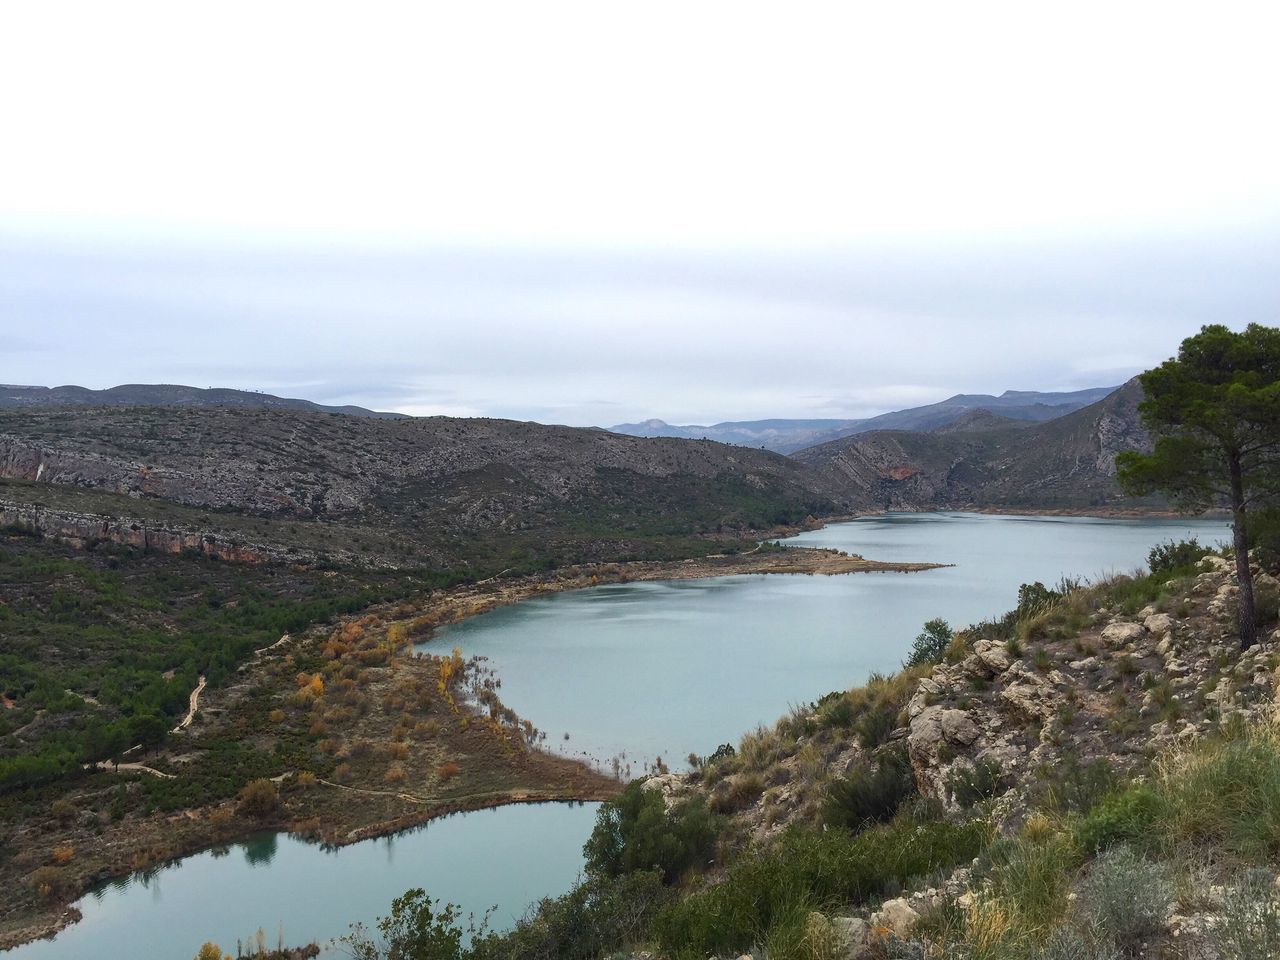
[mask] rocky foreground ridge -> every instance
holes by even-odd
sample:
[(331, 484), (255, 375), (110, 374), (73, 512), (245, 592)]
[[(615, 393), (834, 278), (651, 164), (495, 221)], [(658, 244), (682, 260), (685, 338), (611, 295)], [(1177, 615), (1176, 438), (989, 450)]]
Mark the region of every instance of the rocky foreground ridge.
[[(1112, 952), (1101, 942), (1067, 944), (1067, 922), (1096, 896), (1100, 878), (1129, 851), (1085, 851), (1079, 838), (1082, 814), (1089, 825), (1104, 798), (1145, 782), (1181, 784), (1202, 775), (1195, 751), (1245, 731), (1272, 745), (1280, 674), (1280, 631), (1274, 614), (1280, 583), (1264, 569), (1254, 575), (1270, 623), (1261, 643), (1241, 652), (1235, 629), (1236, 586), (1233, 563), (1210, 554), (1192, 576), (1173, 581), (1149, 602), (1117, 583), (1079, 591), (1042, 609), (1024, 609), (1011, 640), (986, 639), (991, 623), (958, 633), (942, 662), (873, 681), (839, 699), (834, 694), (744, 738), (737, 750), (700, 763), (695, 773), (653, 776), (644, 787), (661, 793), (670, 811), (696, 797), (731, 817), (733, 842), (744, 850), (767, 850), (792, 828), (829, 825), (834, 785), (904, 761), (914, 804), (933, 805), (938, 818), (984, 818), (992, 831), (991, 853), (870, 903), (811, 913), (805, 930), (821, 949), (802, 955), (861, 958), (1030, 958), (1092, 960), (1137, 956), (1218, 960), (1278, 953), (1235, 953), (1223, 938), (1245, 921), (1245, 941), (1274, 910), (1274, 932), (1280, 937), (1280, 900), (1268, 893), (1242, 922), (1232, 905), (1233, 883), (1247, 873), (1231, 838), (1209, 832), (1177, 855), (1193, 865), (1136, 861), (1163, 893), (1137, 945)], [(1032, 934), (1039, 946), (998, 949), (1017, 919), (1005, 918), (1003, 932), (981, 931), (1000, 904), (1010, 850), (1060, 842), (1076, 851), (1060, 868), (1061, 927)], [(1279, 849), (1263, 855), (1266, 889), (1280, 885)], [(878, 714), (896, 719), (880, 731), (863, 721)], [(1249, 804), (1249, 799), (1224, 794), (1210, 805)], [(973, 947), (987, 935), (988, 953)], [(1267, 811), (1245, 812), (1245, 816), (1266, 819)]]

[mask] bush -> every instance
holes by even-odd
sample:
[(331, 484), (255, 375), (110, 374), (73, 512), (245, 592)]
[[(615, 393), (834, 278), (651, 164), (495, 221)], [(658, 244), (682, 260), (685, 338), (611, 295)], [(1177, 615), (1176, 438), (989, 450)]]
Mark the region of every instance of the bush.
[(1090, 929), (1103, 939), (1126, 953), (1133, 953), (1143, 941), (1163, 928), (1168, 908), (1173, 899), (1173, 888), (1166, 869), (1143, 858), (1127, 845), (1120, 845), (1102, 854), (1097, 860), (1090, 875), (1083, 886), (1083, 899)]
[(668, 811), (660, 791), (644, 789), (644, 781), (633, 781), (617, 799), (604, 802), (598, 810), (596, 826), (584, 847), (588, 874), (614, 878), (637, 871), (657, 870), (668, 883), (673, 882), (687, 869), (712, 859), (722, 820), (708, 810), (700, 796), (680, 803)]
[(269, 779), (261, 778), (251, 781), (245, 785), (240, 792), (237, 810), (241, 815), (260, 818), (266, 817), (276, 810), (278, 799), (277, 786)]
[(1213, 939), (1221, 960), (1244, 960), (1280, 956), (1280, 903), (1270, 870), (1250, 870), (1226, 892), (1221, 920), (1213, 929)]
[(1150, 842), (1156, 833), (1161, 811), (1161, 799), (1149, 785), (1138, 784), (1120, 793), (1106, 797), (1090, 811), (1075, 829), (1076, 842), (1082, 850), (1091, 853), (1098, 852), (1120, 844), (1140, 845)]
[(1007, 790), (1009, 786), (1009, 780), (999, 763), (991, 759), (985, 759), (971, 765), (957, 764), (952, 770), (947, 785), (955, 801), (962, 807), (968, 809), (983, 800), (989, 799)]
[(935, 618), (924, 623), (923, 631), (914, 639), (912, 650), (903, 664), (906, 668), (935, 664), (941, 662), (955, 635), (946, 620)]
[(980, 822), (918, 822), (902, 816), (889, 825), (875, 827), (853, 836), (841, 831), (790, 830), (775, 846), (750, 851), (731, 863), (723, 881), (684, 898), (661, 911), (654, 920), (653, 935), (667, 955), (688, 956), (740, 952), (766, 940), (770, 931), (793, 921), (798, 911), (818, 910), (831, 903), (865, 903), (911, 880), (971, 859), (982, 849), (986, 829)]
[(841, 779), (832, 781), (828, 787), (822, 810), (824, 825), (856, 831), (876, 822), (887, 822), (895, 815), (903, 801), (915, 793), (916, 786), (914, 777), (902, 750), (883, 756), (874, 763), (863, 761)]
[(1171, 840), (1181, 843), (1216, 845), (1248, 863), (1265, 864), (1280, 854), (1280, 736), (1272, 727), (1249, 730), (1224, 741), (1211, 742), (1166, 758), (1160, 763), (1157, 787), (1161, 795), (1160, 828)]
[(1196, 566), (1210, 550), (1200, 544), (1195, 537), (1188, 540), (1177, 541), (1171, 540), (1158, 544), (1151, 549), (1148, 555), (1148, 566), (1151, 574), (1172, 574)]
[(379, 918), (376, 925), (382, 942), (375, 941), (361, 923), (353, 924), (349, 935), (338, 939), (353, 960), (381, 960), (395, 958), (418, 960), (464, 960), (462, 942), (465, 935), (484, 936), (487, 915), (476, 926), (474, 918), (465, 932), (459, 923), (460, 909), (452, 903), (444, 904), (427, 896), (424, 890), (416, 888), (393, 901), (390, 916)]
[(599, 875), (590, 876), (563, 897), (544, 899), (506, 934), (492, 934), (474, 942), (467, 960), (591, 960), (646, 938), (653, 918), (660, 909), (674, 900), (675, 892), (663, 885), (661, 874), (649, 870), (612, 878)]

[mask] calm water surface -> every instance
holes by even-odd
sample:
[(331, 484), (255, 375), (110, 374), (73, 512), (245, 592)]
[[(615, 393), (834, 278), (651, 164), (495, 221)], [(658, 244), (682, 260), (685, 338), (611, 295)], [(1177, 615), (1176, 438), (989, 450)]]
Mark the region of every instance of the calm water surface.
[(552, 595), (496, 610), (441, 630), (428, 647), (460, 646), (466, 655), (486, 655), (502, 679), (502, 700), (542, 729), (555, 749), (608, 765), (614, 756), (625, 755), (637, 775), (655, 756), (682, 765), (690, 751), (704, 755), (761, 723), (771, 723), (791, 706), (861, 682), (872, 671), (895, 671), (924, 621), (941, 616), (955, 626), (1002, 614), (1015, 605), (1018, 585), (1037, 580), (1053, 585), (1064, 575), (1091, 577), (1138, 568), (1155, 542), (1194, 535), (1207, 544), (1227, 537), (1225, 520), (1114, 520), (931, 513), (877, 515), (794, 537), (788, 543), (837, 548), (878, 560), (948, 562), (955, 567), (910, 574), (884, 573), (824, 577), (803, 575), (735, 576), (707, 580), (622, 584)]
[[(863, 681), (869, 672), (895, 670), (925, 619), (940, 616), (957, 625), (1000, 614), (1014, 605), (1019, 583), (1130, 570), (1142, 564), (1153, 543), (1194, 534), (1207, 543), (1226, 538), (1226, 522), (997, 517), (959, 514), (900, 514), (842, 523), (794, 538), (791, 543), (839, 548), (875, 559), (953, 563), (953, 568), (910, 574), (856, 574), (836, 577), (742, 576), (699, 581), (614, 585), (545, 597), (491, 612), (441, 631), (431, 647), (461, 646), (466, 654), (488, 656), (502, 679), (503, 700), (548, 733), (548, 745), (607, 763), (623, 753), (636, 772), (658, 755), (678, 766), (690, 751), (704, 754), (801, 702)], [(332, 851), (281, 835), (193, 856), (153, 875), (112, 883), (79, 903), (85, 918), (55, 938), (4, 954), (5, 960), (76, 960), (105, 957), (186, 960), (208, 939), (233, 952), (237, 936), (247, 943), (261, 926), (272, 946), (281, 927), (286, 943), (302, 943), (342, 935), (351, 921), (371, 922), (408, 888), (418, 886), (478, 914), (497, 903), (494, 926), (505, 929), (534, 899), (567, 891), (582, 867), (581, 848), (594, 822), (594, 805), (515, 806), (449, 817), (421, 829)]]
[[(350, 922), (361, 920), (370, 926), (377, 916), (388, 914), (390, 901), (412, 887), (424, 887), (432, 896), (457, 903), (478, 916), (496, 904), (491, 926), (509, 928), (533, 900), (568, 891), (582, 869), (581, 847), (594, 822), (596, 804), (542, 804), (513, 806), (450, 816), (395, 836), (331, 850), (278, 833), (194, 855), (149, 876), (138, 875), (109, 884), (78, 902), (85, 918), (54, 938), (0, 954), (6, 960), (101, 960), (108, 958), (147, 960), (190, 960), (206, 940), (233, 954), (239, 937), (248, 951), (258, 928), (263, 928), (269, 949), (275, 946), (279, 932), (288, 946), (345, 935)], [(344, 956), (339, 948), (325, 955)]]

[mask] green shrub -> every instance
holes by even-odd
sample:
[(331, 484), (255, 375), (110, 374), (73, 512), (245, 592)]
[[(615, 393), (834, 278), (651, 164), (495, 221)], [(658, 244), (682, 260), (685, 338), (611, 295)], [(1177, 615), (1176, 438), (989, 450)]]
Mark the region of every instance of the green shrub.
[(376, 925), (380, 939), (375, 940), (361, 923), (353, 924), (350, 934), (339, 939), (352, 960), (391, 960), (396, 957), (417, 960), (462, 960), (465, 955), (462, 944), (465, 935), (483, 936), (487, 915), (477, 927), (473, 920), (466, 931), (459, 924), (460, 910), (456, 905), (431, 899), (421, 888), (412, 889), (393, 901), (390, 915), (379, 918)]
[(506, 934), (491, 934), (473, 943), (467, 960), (590, 960), (646, 939), (653, 918), (659, 909), (674, 900), (675, 892), (663, 884), (661, 875), (656, 871), (630, 873), (616, 878), (590, 876), (562, 897), (543, 899)]
[(971, 765), (959, 763), (952, 769), (947, 785), (955, 801), (961, 806), (967, 809), (983, 800), (992, 798), (1008, 789), (1009, 780), (999, 763), (991, 759), (985, 759)]
[(827, 695), (817, 702), (815, 714), (817, 720), (820, 725), (827, 728), (846, 729), (852, 726), (856, 717), (852, 703), (843, 692)]
[(832, 781), (828, 787), (822, 810), (823, 824), (853, 831), (861, 830), (869, 824), (888, 821), (894, 816), (903, 802), (915, 793), (916, 787), (914, 776), (903, 750), (897, 750), (883, 755), (874, 762), (864, 761), (858, 764), (843, 778)]
[(1151, 574), (1170, 574), (1183, 571), (1199, 563), (1209, 550), (1200, 544), (1195, 537), (1187, 540), (1177, 541), (1171, 540), (1158, 544), (1151, 549), (1148, 555), (1148, 566)]
[(1161, 812), (1161, 800), (1154, 790), (1146, 784), (1138, 784), (1118, 793), (1106, 797), (1091, 810), (1077, 826), (1074, 832), (1076, 841), (1082, 850), (1093, 853), (1121, 844), (1141, 845), (1150, 843), (1155, 836)]
[(1252, 728), (1223, 741), (1213, 741), (1166, 758), (1160, 764), (1157, 785), (1163, 801), (1160, 828), (1175, 842), (1216, 846), (1249, 863), (1267, 863), (1280, 854), (1280, 740), (1273, 728)]
[(838, 903), (864, 903), (909, 881), (973, 858), (984, 847), (985, 826), (977, 821), (962, 823), (943, 821), (923, 823), (905, 817), (853, 836), (843, 832), (794, 829), (768, 850), (750, 850), (730, 866), (723, 881), (688, 896), (661, 911), (654, 920), (653, 935), (668, 956), (689, 957), (743, 950), (766, 940), (770, 931), (785, 924), (799, 910), (816, 910)]
[(1073, 876), (1081, 861), (1080, 851), (1068, 833), (1050, 829), (1042, 816), (1033, 816), (1020, 836), (998, 842), (990, 851), (992, 867), (992, 891), (1011, 911), (1016, 918), (1016, 929), (1044, 936), (1057, 925), (1066, 909), (1066, 895)]
[(584, 848), (588, 873), (614, 878), (637, 871), (657, 870), (668, 882), (673, 882), (688, 868), (712, 859), (722, 820), (710, 812), (700, 797), (681, 802), (668, 813), (661, 792), (644, 789), (644, 781), (633, 781), (617, 799), (604, 802), (598, 810), (596, 825)]
[(903, 665), (908, 668), (940, 663), (955, 635), (946, 620), (935, 618), (926, 622), (921, 633), (915, 638), (912, 649)]

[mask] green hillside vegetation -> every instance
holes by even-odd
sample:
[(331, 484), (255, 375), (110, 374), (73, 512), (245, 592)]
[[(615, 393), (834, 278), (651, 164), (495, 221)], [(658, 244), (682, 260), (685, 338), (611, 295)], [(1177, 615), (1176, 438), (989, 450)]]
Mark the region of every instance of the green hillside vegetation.
[(0, 690), (10, 705), (0, 713), (0, 791), (73, 774), (82, 763), (115, 757), (132, 745), (156, 746), (186, 709), (188, 696), (201, 673), (216, 688), (251, 654), (289, 633), (431, 585), (432, 578), (374, 571), (325, 572), (284, 566), (261, 567), (221, 562), (200, 555), (164, 556), (105, 546), (82, 552), (40, 538), (11, 534), (0, 539), (0, 629), (6, 640), (0, 659)]

